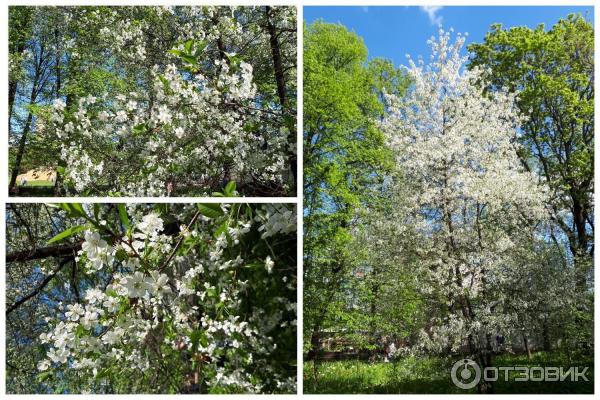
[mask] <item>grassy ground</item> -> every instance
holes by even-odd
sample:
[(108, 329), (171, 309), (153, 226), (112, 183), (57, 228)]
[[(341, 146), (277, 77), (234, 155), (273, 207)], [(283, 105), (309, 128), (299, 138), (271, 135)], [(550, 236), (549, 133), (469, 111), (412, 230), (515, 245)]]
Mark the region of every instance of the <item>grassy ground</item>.
[[(410, 357), (391, 363), (371, 363), (360, 361), (335, 361), (318, 363), (316, 380), (313, 362), (304, 362), (304, 393), (385, 393), (389, 394), (410, 393), (477, 393), (476, 389), (464, 390), (458, 388), (451, 382), (450, 371), (456, 359)], [(508, 382), (503, 381), (504, 372), (499, 372), (501, 379), (494, 383), (494, 393), (593, 393), (593, 357), (573, 361), (572, 366), (589, 367), (586, 376), (590, 381), (569, 382), (518, 382), (514, 381), (515, 373), (511, 373)], [(560, 356), (555, 354), (537, 353), (528, 361), (527, 356), (505, 355), (496, 357), (493, 362), (494, 366), (565, 366), (569, 364)]]
[(45, 180), (36, 180), (34, 181), (29, 181), (27, 182), (23, 185), (19, 183), (18, 182), (17, 186), (22, 187), (52, 187), (55, 185), (54, 182), (49, 181)]

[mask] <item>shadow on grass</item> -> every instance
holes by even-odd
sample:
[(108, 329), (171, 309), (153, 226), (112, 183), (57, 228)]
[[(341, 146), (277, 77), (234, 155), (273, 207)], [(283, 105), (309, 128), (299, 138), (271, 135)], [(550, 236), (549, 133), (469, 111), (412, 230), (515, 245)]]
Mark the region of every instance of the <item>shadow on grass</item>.
[(19, 186), (15, 192), (10, 194), (14, 196), (31, 197), (50, 197), (54, 195), (54, 186)]

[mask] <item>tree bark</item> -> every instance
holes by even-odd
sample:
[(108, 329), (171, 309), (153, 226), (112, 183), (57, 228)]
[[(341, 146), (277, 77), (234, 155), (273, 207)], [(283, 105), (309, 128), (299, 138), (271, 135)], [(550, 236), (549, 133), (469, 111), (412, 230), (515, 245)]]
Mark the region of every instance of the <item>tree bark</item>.
[(269, 35), (275, 78), (277, 86), (277, 90), (280, 103), (283, 108), (287, 108), (287, 102), (285, 84), (285, 80), (282, 63), (280, 47), (279, 41), (278, 41), (276, 28), (272, 20), (272, 7), (266, 6), (267, 31)]
[(548, 327), (546, 322), (544, 322), (542, 330), (543, 342), (543, 348), (545, 352), (550, 352), (551, 350), (551, 344)]
[(13, 166), (9, 186), (9, 191), (15, 191), (16, 180), (19, 174), (20, 167), (25, 150), (26, 143), (28, 134), (29, 134), (33, 116), (31, 111), (29, 111), (25, 126), (24, 126), (19, 143), (18, 151), (16, 156), (15, 163)]
[(522, 336), (524, 344), (524, 346), (528, 356), (528, 359), (531, 360), (531, 348), (530, 350), (529, 342), (527, 337), (523, 332)]
[[(285, 114), (289, 112), (288, 101), (286, 93), (285, 75), (284, 72), (280, 46), (276, 27), (272, 19), (272, 14), (273, 8), (266, 5), (265, 14), (266, 12), (267, 30), (269, 37), (270, 45), (271, 49), (273, 64), (278, 96), (280, 103)], [(297, 184), (297, 156), (291, 151), (289, 155), (290, 166), (295, 187)], [(290, 127), (290, 133), (295, 135), (295, 123), (294, 127)]]
[(51, 257), (55, 257), (71, 255), (81, 249), (82, 241), (80, 241), (75, 243), (51, 246), (29, 250), (25, 250), (6, 254), (6, 264), (13, 262), (29, 261)]

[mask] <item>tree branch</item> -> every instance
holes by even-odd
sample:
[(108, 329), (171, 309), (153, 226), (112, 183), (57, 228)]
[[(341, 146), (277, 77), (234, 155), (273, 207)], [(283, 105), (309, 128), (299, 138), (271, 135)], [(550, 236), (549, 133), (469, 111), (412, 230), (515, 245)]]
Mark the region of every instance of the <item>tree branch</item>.
[(77, 252), (81, 247), (83, 240), (75, 243), (51, 246), (30, 250), (19, 251), (7, 254), (6, 257), (6, 263), (21, 261), (27, 261), (46, 258), (70, 255), (74, 252)]
[(31, 292), (17, 301), (12, 305), (7, 308), (6, 312), (6, 316), (7, 316), (23, 304), (40, 293), (47, 285), (58, 273), (62, 268), (70, 262), (76, 262), (73, 256), (61, 261), (59, 267), (55, 269), (52, 273), (45, 277), (45, 279)]
[[(178, 249), (181, 245), (185, 237), (182, 233), (180, 237), (180, 238), (167, 259), (161, 266), (157, 271), (161, 272), (167, 267), (174, 257)], [(196, 221), (200, 215), (200, 211), (196, 211), (196, 212), (190, 221), (191, 222), (187, 225), (186, 229), (191, 229), (191, 228)]]

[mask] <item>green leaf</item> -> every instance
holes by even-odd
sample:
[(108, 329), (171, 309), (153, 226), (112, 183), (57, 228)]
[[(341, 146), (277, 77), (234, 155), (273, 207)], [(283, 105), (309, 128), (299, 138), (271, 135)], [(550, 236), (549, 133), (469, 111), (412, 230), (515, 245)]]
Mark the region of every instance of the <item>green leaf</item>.
[(168, 87), (169, 85), (169, 84), (168, 80), (164, 77), (160, 75), (158, 77), (161, 82), (162, 82), (165, 87)]
[(130, 224), (125, 205), (126, 204), (120, 203), (117, 206), (120, 218), (122, 224), (125, 229), (126, 230), (130, 228)]
[(189, 64), (196, 64), (197, 62), (196, 56), (195, 58), (194, 56), (187, 54), (182, 54), (181, 57), (181, 59), (185, 62)]
[(229, 226), (229, 221), (226, 220), (216, 229), (214, 233), (214, 237), (217, 238), (223, 233), (227, 234), (227, 230)]
[(87, 218), (87, 215), (84, 210), (81, 204), (79, 203), (68, 203), (66, 204), (70, 204), (71, 208), (79, 215)]
[(201, 214), (207, 217), (212, 218), (216, 218), (220, 216), (224, 215), (224, 213), (220, 206), (220, 204), (216, 203), (198, 203), (197, 207)]
[(194, 45), (194, 41), (190, 39), (191, 40), (187, 40), (184, 44), (184, 48), (186, 53), (192, 53), (193, 45)]
[(37, 380), (40, 382), (42, 382), (48, 379), (53, 376), (53, 371), (44, 371), (46, 372), (39, 373), (37, 376)]
[(96, 380), (99, 380), (107, 377), (111, 375), (112, 370), (111, 367), (109, 367), (107, 368), (101, 369), (95, 377)]
[(204, 331), (200, 330), (196, 330), (191, 333), (190, 338), (191, 341), (193, 346), (193, 351), (197, 351), (198, 345), (199, 344), (205, 347), (209, 344), (206, 337)]
[(133, 133), (136, 134), (142, 134), (146, 132), (147, 130), (147, 126), (144, 124), (139, 124), (135, 126), (134, 126), (132, 130)]
[(196, 44), (196, 48), (194, 54), (194, 56), (198, 57), (205, 49), (207, 47), (208, 43), (205, 41), (197, 41)]
[(56, 235), (47, 242), (47, 244), (50, 244), (58, 242), (70, 237), (77, 233), (78, 233), (86, 229), (88, 225), (79, 225), (77, 226), (71, 227), (60, 233)]
[(82, 205), (78, 203), (59, 203), (55, 205), (55, 206), (67, 212), (68, 217), (72, 217), (76, 218), (79, 217), (87, 219), (89, 219), (87, 215), (83, 209)]
[(118, 249), (115, 255), (116, 257), (119, 261), (123, 261), (127, 259), (128, 258), (128, 254), (122, 249)]
[(78, 325), (76, 329), (76, 336), (79, 338), (85, 335), (86, 334), (86, 330), (82, 325)]
[(230, 197), (232, 197), (233, 196), (236, 189), (236, 183), (235, 181), (231, 181), (225, 186), (224, 191), (225, 196)]

